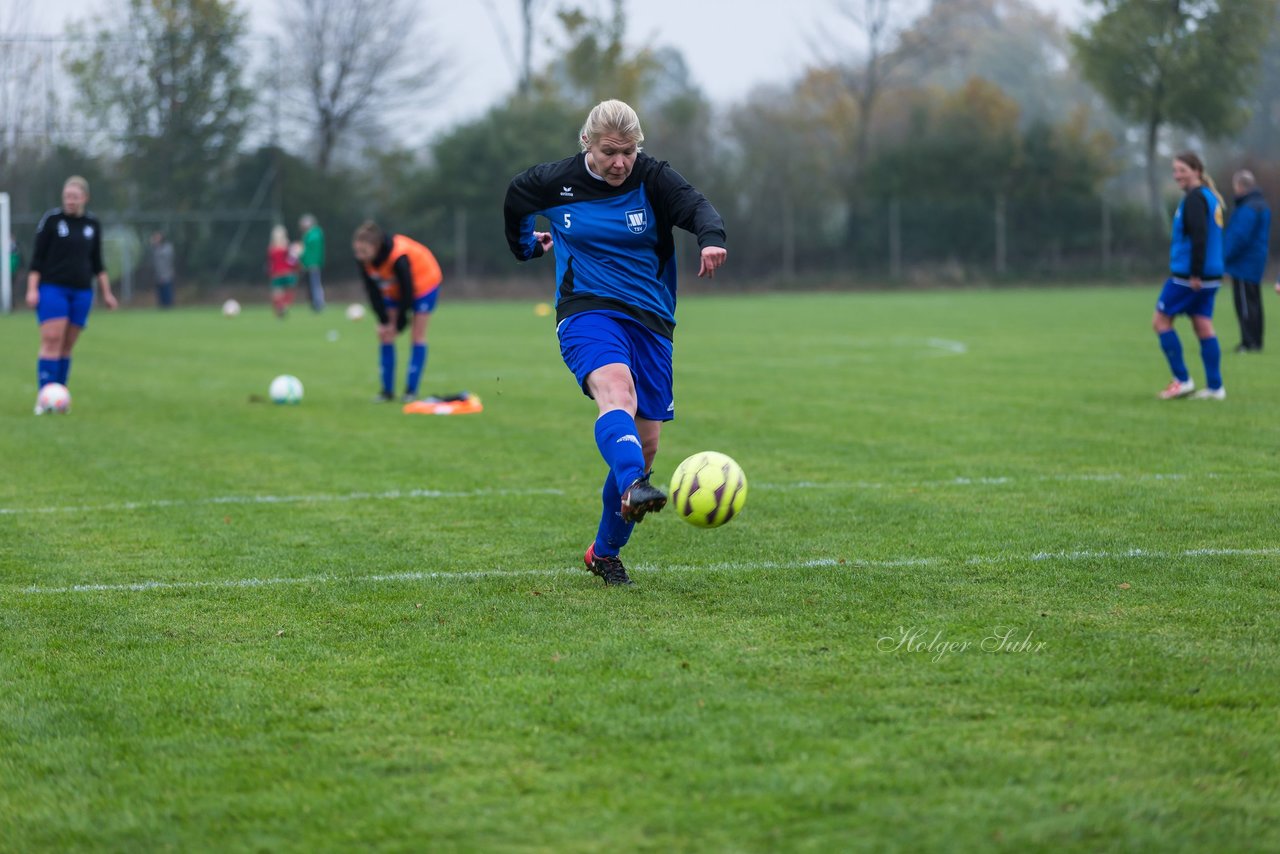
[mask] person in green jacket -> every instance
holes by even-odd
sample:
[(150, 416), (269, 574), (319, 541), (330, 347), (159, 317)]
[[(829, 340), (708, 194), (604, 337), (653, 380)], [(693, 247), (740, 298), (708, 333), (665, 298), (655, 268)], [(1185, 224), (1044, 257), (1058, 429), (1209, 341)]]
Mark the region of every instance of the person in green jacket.
[(299, 229), (302, 233), (302, 249), (299, 260), (302, 276), (308, 287), (310, 300), (313, 311), (318, 312), (322, 311), (325, 305), (321, 276), (325, 252), (324, 233), (313, 215), (308, 213), (300, 218)]

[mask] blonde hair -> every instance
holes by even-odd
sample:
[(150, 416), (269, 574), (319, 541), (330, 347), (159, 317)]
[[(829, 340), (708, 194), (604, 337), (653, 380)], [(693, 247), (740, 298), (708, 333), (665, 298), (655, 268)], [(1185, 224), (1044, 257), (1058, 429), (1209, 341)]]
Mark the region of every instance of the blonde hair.
[(63, 189), (69, 186), (74, 186), (78, 188), (88, 197), (89, 195), (89, 183), (84, 177), (77, 175), (73, 175), (64, 180)]
[(638, 117), (634, 109), (622, 100), (604, 100), (591, 109), (581, 129), (579, 142), (583, 151), (587, 150), (590, 144), (606, 134), (613, 133), (626, 140), (635, 143), (638, 148), (645, 138)]
[(288, 236), (286, 228), (282, 225), (277, 225), (272, 228), (270, 238), (270, 245), (273, 247), (281, 247), (288, 246)]

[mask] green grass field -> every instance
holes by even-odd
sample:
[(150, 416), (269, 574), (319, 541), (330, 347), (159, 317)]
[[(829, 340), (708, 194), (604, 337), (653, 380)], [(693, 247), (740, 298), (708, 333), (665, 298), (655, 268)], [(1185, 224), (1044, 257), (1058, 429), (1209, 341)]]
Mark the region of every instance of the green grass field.
[[(0, 850), (892, 851), (1047, 850), (1243, 851), (1280, 849), (1280, 532), (1280, 353), (1224, 356), (1227, 401), (1156, 401), (1168, 374), (1148, 324), (1156, 289), (1078, 289), (686, 298), (676, 345), (677, 420), (667, 428), (655, 473), (662, 482), (685, 455), (708, 448), (733, 454), (751, 478), (745, 511), (721, 530), (695, 530), (669, 510), (639, 526), (625, 555), (637, 586), (607, 589), (580, 567), (597, 519), (602, 466), (590, 433), (594, 412), (560, 362), (552, 324), (526, 303), (443, 303), (433, 321), (427, 390), (476, 392), (486, 411), (466, 417), (410, 416), (374, 403), (376, 351), (371, 324), (297, 311), (283, 324), (258, 305), (232, 321), (211, 310), (96, 312), (76, 354), (72, 415), (32, 417), (36, 329), (30, 313), (0, 319), (0, 454)], [(280, 372), (301, 377), (307, 397), (297, 408), (250, 401)], [(1229, 301), (1218, 304), (1224, 350), (1237, 342)], [(1179, 326), (1197, 382), (1204, 378), (1186, 324)]]

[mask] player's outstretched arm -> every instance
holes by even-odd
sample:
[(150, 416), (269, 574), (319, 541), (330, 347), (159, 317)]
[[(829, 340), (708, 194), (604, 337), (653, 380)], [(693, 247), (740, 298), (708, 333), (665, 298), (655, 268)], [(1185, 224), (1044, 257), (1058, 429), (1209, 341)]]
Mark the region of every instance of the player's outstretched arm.
[(505, 233), (510, 250), (518, 261), (524, 261), (539, 257), (550, 247), (546, 245), (547, 235), (534, 231), (533, 226), (537, 215), (543, 207), (542, 198), (545, 191), (546, 180), (549, 164), (542, 164), (526, 170), (513, 178), (508, 188), (504, 204)]

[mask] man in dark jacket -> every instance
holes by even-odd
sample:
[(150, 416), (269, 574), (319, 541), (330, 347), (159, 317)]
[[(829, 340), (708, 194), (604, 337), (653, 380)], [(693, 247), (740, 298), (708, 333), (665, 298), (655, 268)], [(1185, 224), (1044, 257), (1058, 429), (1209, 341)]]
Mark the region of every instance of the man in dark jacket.
[(1255, 177), (1248, 170), (1242, 170), (1233, 175), (1233, 189), (1236, 197), (1234, 210), (1224, 233), (1224, 252), (1225, 272), (1232, 277), (1234, 302), (1241, 330), (1241, 343), (1235, 348), (1235, 352), (1257, 352), (1263, 348), (1263, 317), (1260, 288), (1267, 260), (1271, 215), (1268, 204), (1257, 187)]

